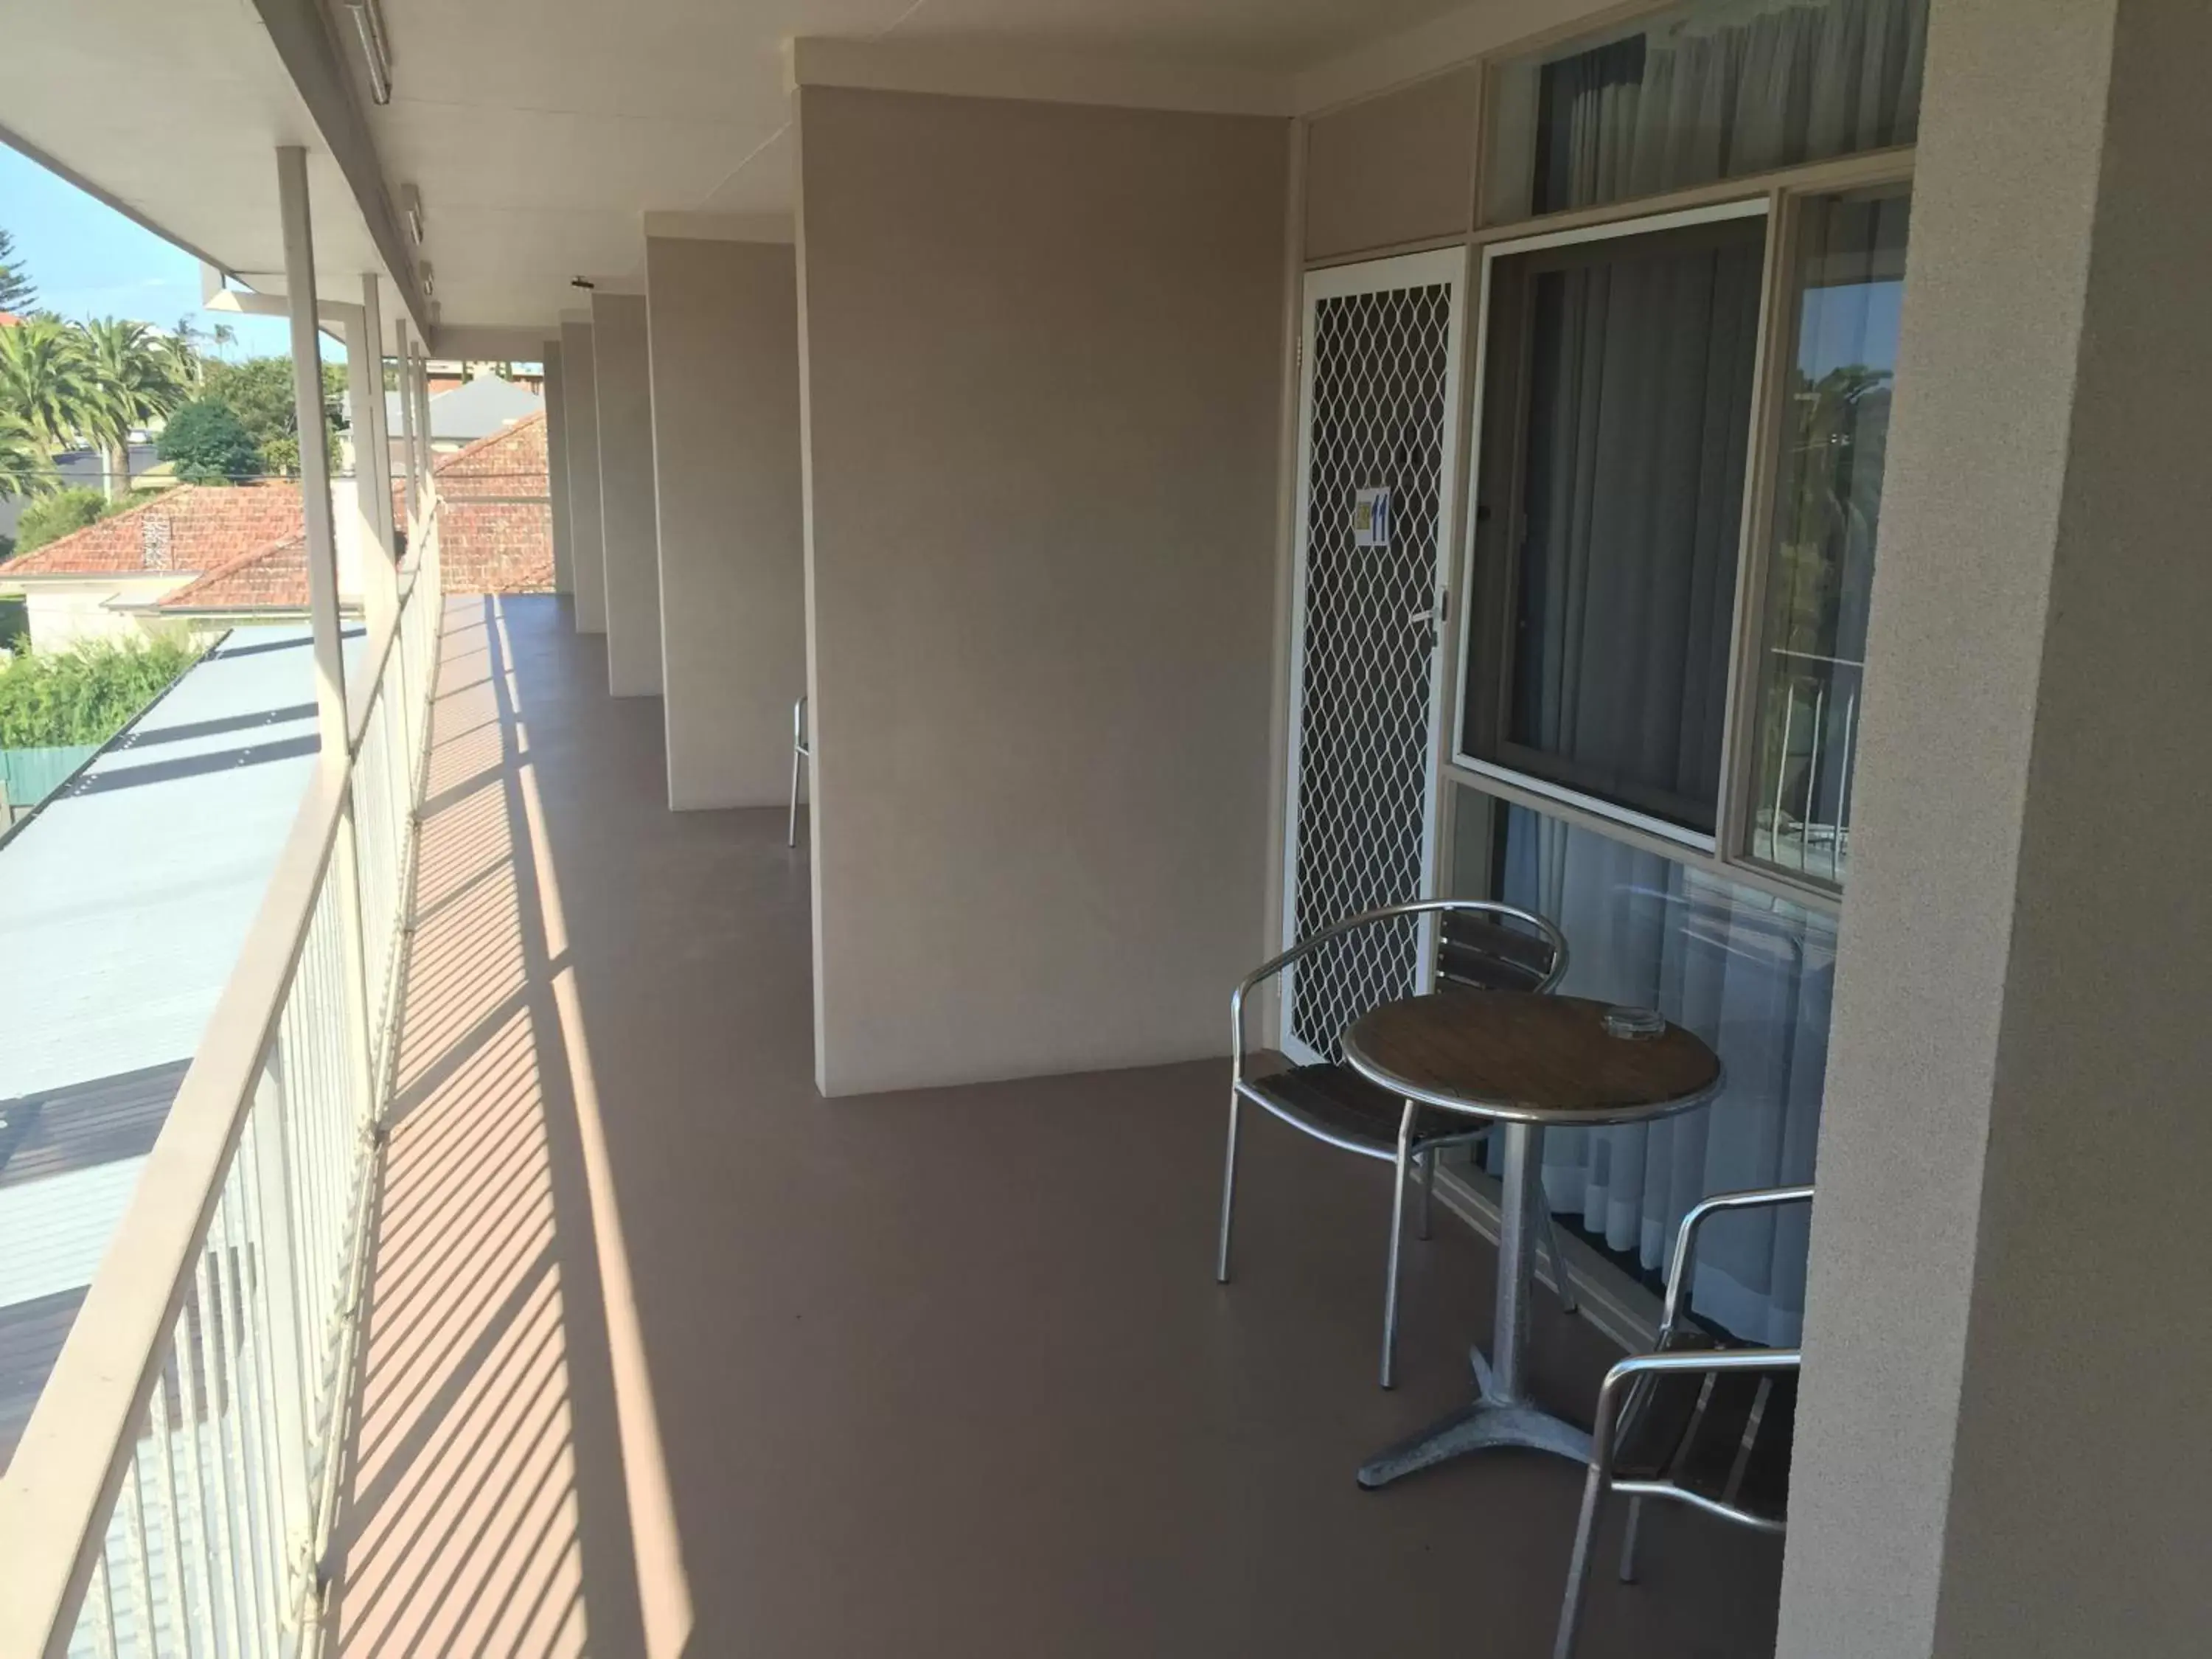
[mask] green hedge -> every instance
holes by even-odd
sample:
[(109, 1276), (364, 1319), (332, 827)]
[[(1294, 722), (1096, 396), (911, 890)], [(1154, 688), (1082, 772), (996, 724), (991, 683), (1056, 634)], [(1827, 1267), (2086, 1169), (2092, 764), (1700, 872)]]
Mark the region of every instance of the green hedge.
[(0, 667), (0, 749), (36, 748), (103, 743), (134, 719), (196, 660), (200, 652), (185, 640), (168, 636), (131, 641), (88, 641), (54, 652), (24, 651)]

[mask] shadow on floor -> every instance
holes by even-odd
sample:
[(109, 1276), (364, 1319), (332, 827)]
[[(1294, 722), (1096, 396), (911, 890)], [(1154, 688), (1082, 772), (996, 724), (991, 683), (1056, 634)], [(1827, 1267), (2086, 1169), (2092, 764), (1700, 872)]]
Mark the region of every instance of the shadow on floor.
[[(1204, 1063), (824, 1102), (813, 1091), (806, 853), (785, 849), (782, 810), (668, 812), (658, 700), (608, 697), (603, 651), (552, 599), (454, 602), (422, 851), (401, 1085), (375, 1263), (362, 1412), (349, 1483), (341, 1648), (350, 1652), (1087, 1659), (1140, 1655), (1534, 1655), (1547, 1651), (1581, 1483), (1573, 1467), (1506, 1453), (1364, 1494), (1352, 1477), (1362, 1458), (1462, 1400), (1468, 1340), (1487, 1325), (1492, 1254), (1454, 1223), (1410, 1252), (1399, 1389), (1373, 1386), (1388, 1177), (1264, 1121), (1248, 1136), (1236, 1285), (1210, 1276), (1226, 1066)], [(1685, 1513), (1649, 1525), (1641, 1587), (1596, 1586), (1584, 1657), (1770, 1654), (1780, 1547)], [(1534, 1386), (1565, 1408), (1586, 1412), (1613, 1350), (1542, 1296), (1534, 1314)]]

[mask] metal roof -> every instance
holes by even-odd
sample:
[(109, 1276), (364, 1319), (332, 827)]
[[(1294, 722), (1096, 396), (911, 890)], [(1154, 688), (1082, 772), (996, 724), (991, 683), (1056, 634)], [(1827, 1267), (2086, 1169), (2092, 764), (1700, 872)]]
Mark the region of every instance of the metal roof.
[[(310, 631), (301, 624), (236, 629), (0, 848), (0, 1311), (88, 1284), (131, 1192), (167, 1101), (138, 1098), (156, 1081), (173, 1097), (248, 932), (279, 850), (299, 809), (317, 748)], [(347, 639), (349, 659), (362, 646), (356, 628)]]

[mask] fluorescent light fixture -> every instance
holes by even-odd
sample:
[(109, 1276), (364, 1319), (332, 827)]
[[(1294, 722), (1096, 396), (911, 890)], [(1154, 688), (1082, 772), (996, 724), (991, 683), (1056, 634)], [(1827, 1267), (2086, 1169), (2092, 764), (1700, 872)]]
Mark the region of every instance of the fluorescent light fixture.
[(346, 0), (362, 40), (373, 100), (380, 106), (388, 104), (392, 96), (392, 58), (378, 0)]
[(401, 185), (400, 195), (401, 210), (414, 244), (420, 247), (425, 239), (425, 219), (419, 191), (413, 184)]
[(434, 268), (428, 261), (422, 261), (418, 264), (419, 279), (422, 293), (427, 299), (434, 295), (435, 287)]

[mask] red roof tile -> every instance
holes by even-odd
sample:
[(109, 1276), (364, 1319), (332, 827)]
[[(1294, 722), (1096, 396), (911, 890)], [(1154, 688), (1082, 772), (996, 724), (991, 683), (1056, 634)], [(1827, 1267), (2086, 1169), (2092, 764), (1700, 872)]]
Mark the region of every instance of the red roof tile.
[(300, 492), (295, 483), (274, 482), (233, 486), (180, 485), (164, 490), (152, 499), (0, 564), (0, 580), (27, 575), (113, 574), (208, 571), (305, 532)]
[(210, 570), (159, 600), (156, 608), (166, 612), (223, 612), (248, 610), (305, 611), (309, 604), (304, 531), (273, 544), (249, 552)]

